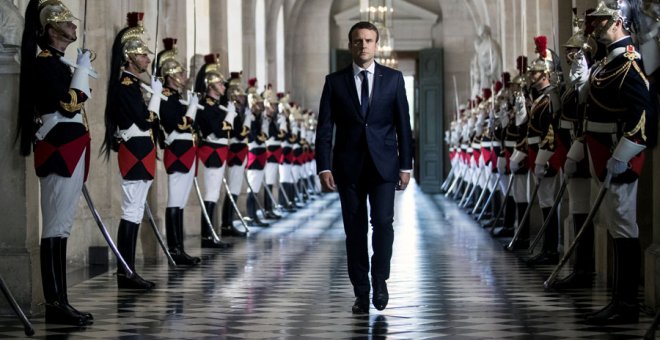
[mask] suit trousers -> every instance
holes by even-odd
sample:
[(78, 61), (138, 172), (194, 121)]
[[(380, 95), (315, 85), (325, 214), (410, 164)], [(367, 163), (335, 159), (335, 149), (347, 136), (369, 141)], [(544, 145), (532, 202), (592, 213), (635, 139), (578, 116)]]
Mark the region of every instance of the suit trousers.
[[(389, 278), (394, 234), (393, 226), (395, 189), (396, 183), (384, 181), (375, 167), (368, 151), (366, 151), (359, 178), (356, 184), (338, 184), (346, 241), (348, 272), (356, 296), (368, 297), (370, 290), (369, 272), (370, 268), (368, 242), (368, 234), (369, 216), (373, 227), (372, 242), (373, 254), (371, 258), (371, 273), (373, 281), (384, 281)], [(370, 208), (370, 214), (368, 215), (367, 200)]]

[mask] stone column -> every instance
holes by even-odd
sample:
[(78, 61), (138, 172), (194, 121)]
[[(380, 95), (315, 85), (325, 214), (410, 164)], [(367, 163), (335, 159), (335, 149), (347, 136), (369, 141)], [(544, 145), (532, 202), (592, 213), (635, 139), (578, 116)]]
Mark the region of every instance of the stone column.
[[(32, 166), (33, 162), (32, 157), (26, 158), (19, 155), (18, 147), (14, 142), (18, 117), (19, 78), (20, 68), (17, 57), (23, 25), (23, 18), (11, 1), (4, 0), (0, 2), (2, 22), (0, 37), (0, 81), (3, 85), (0, 89), (0, 99), (4, 104), (0, 106), (0, 154), (5, 155), (0, 163), (0, 185), (3, 189), (3, 193), (0, 197), (0, 205), (4, 212), (0, 230), (3, 236), (0, 245), (0, 273), (19, 304), (26, 314), (33, 314), (43, 309), (38, 304), (43, 302), (43, 296), (40, 276), (39, 245), (40, 231), (39, 227), (38, 182)], [(0, 301), (0, 314), (13, 314), (3, 297)]]
[[(248, 79), (256, 76), (256, 43), (255, 14), (256, 2), (253, 0), (241, 2), (243, 6), (242, 13), (243, 49), (243, 80), (246, 85)], [(258, 92), (261, 92), (265, 81), (264, 79), (258, 79)]]
[[(649, 186), (652, 192), (649, 198), (650, 200), (651, 214), (651, 229), (649, 237), (651, 238), (652, 243), (646, 248), (644, 256), (645, 265), (644, 269), (645, 305), (652, 307), (660, 306), (660, 211), (654, 208), (660, 200), (660, 181), (654, 179), (654, 174), (660, 166), (660, 148), (656, 147), (652, 150), (647, 152), (647, 161), (652, 165), (644, 176), (648, 177), (651, 182)], [(658, 131), (658, 126), (655, 130)], [(644, 247), (644, 242), (641, 246)]]
[(208, 34), (210, 38), (210, 49), (212, 53), (220, 53), (220, 57), (222, 73), (228, 78), (228, 41), (227, 34), (228, 36), (227, 21), (227, 0), (214, 0), (209, 2), (209, 10), (210, 20), (209, 18), (210, 33), (199, 32), (198, 34)]

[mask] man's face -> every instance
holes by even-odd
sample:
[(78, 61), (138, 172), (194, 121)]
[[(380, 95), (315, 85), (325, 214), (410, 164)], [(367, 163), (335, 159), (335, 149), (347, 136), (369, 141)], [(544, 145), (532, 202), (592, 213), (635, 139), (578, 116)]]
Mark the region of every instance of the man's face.
[(140, 70), (140, 72), (144, 72), (149, 69), (148, 68), (148, 67), (151, 62), (150, 57), (146, 54), (138, 54), (133, 58), (133, 62), (138, 70)]
[(368, 29), (358, 29), (353, 32), (348, 47), (351, 52), (353, 60), (356, 64), (367, 64), (371, 62), (375, 56), (377, 49), (377, 36), (376, 32)]
[(592, 24), (594, 28), (594, 35), (598, 41), (606, 45), (615, 41), (615, 37), (614, 36), (617, 25), (620, 23), (620, 20), (616, 20), (608, 26), (609, 21), (608, 18), (602, 18), (598, 20), (594, 20)]
[(173, 76), (168, 77), (168, 85), (176, 89), (182, 89), (186, 84), (188, 80), (184, 72), (178, 72), (178, 73), (171, 75)]
[(210, 87), (221, 96), (225, 94), (226, 87), (225, 86), (223, 82), (218, 82), (211, 84)]
[(77, 27), (73, 22), (69, 21), (68, 22), (64, 22), (59, 24), (59, 26), (65, 38), (70, 40), (72, 42), (77, 40), (77, 35), (76, 31)]
[(535, 87), (541, 86), (542, 84), (541, 80), (545, 77), (545, 74), (542, 72), (531, 72), (529, 76), (531, 84)]

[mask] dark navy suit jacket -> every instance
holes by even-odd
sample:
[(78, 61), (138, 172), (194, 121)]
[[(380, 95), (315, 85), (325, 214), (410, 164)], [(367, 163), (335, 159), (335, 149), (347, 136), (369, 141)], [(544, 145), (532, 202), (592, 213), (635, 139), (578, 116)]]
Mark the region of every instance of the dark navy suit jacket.
[[(361, 169), (366, 152), (370, 155), (376, 168), (382, 179), (387, 182), (398, 182), (400, 169), (412, 169), (412, 141), (407, 99), (401, 72), (376, 63), (374, 72), (371, 99), (367, 116), (362, 118), (352, 65), (327, 76), (320, 103), (316, 140), (316, 159), (318, 171), (331, 170), (337, 185), (356, 183), (360, 177)], [(336, 128), (334, 150), (332, 144), (333, 132)]]

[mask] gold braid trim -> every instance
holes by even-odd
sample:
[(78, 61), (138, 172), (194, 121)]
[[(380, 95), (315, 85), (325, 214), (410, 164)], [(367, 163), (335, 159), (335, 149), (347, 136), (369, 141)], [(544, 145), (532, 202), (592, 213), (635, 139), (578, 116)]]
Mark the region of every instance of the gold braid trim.
[(192, 130), (192, 125), (190, 124), (189, 123), (185, 116), (183, 116), (182, 119), (183, 123), (182, 124), (178, 124), (177, 127), (182, 130)]
[(286, 133), (284, 130), (280, 130), (278, 134), (277, 133), (277, 138), (281, 139), (285, 137)]
[(240, 134), (241, 137), (245, 137), (249, 134), (249, 130), (250, 130), (247, 126), (243, 126), (243, 128)]
[(639, 132), (641, 132), (642, 139), (645, 141), (647, 140), (647, 137), (645, 133), (646, 117), (646, 111), (644, 110), (640, 119), (634, 129), (628, 132), (624, 132), (624, 136), (628, 137), (632, 137)]
[(640, 68), (637, 62), (636, 61), (632, 61), (632, 64), (635, 69), (638, 73), (644, 82), (646, 86), (646, 87), (648, 91), (650, 87), (648, 79), (646, 78), (645, 74)]
[(257, 139), (262, 142), (265, 142), (268, 138), (265, 133), (264, 134), (263, 132), (258, 135)]
[(548, 129), (548, 131), (545, 137), (541, 142), (538, 147), (541, 148), (547, 146), (549, 151), (554, 151), (555, 147), (554, 145), (555, 135), (552, 125), (550, 125)]
[(222, 131), (228, 131), (232, 130), (232, 125), (228, 123), (225, 121), (223, 121), (222, 124)]
[(66, 103), (62, 101), (60, 101), (60, 106), (65, 110), (69, 112), (76, 112), (80, 111), (83, 105), (83, 103), (78, 103), (78, 97), (76, 91), (72, 89), (70, 89), (68, 93), (69, 93), (71, 99), (69, 103)]
[(146, 121), (150, 123), (155, 121), (156, 118), (158, 118), (156, 114), (154, 112), (150, 111), (149, 112), (149, 116)]

